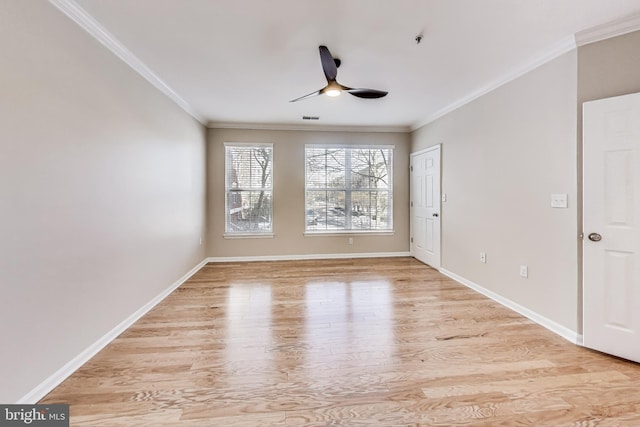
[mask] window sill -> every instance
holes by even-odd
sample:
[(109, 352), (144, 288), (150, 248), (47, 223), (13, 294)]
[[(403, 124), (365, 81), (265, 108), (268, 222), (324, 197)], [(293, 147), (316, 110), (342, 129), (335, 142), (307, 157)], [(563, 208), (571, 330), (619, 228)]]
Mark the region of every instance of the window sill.
[(361, 231), (353, 230), (347, 230), (343, 231), (337, 230), (332, 230), (328, 231), (305, 231), (304, 234), (305, 237), (330, 236), (360, 235), (381, 236), (386, 236), (395, 235), (395, 231), (393, 230), (376, 231), (366, 230)]
[(223, 238), (228, 239), (243, 239), (268, 238), (272, 238), (276, 235), (274, 233), (246, 234), (229, 234), (225, 233), (224, 235), (223, 233)]

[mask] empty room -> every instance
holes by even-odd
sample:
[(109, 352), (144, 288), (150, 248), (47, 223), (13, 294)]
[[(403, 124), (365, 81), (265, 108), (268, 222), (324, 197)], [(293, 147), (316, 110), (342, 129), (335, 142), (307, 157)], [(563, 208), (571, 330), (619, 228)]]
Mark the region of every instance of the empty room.
[(330, 427), (382, 426), (640, 426), (640, 153), (640, 0), (270, 0), (0, 0), (0, 426), (295, 426)]

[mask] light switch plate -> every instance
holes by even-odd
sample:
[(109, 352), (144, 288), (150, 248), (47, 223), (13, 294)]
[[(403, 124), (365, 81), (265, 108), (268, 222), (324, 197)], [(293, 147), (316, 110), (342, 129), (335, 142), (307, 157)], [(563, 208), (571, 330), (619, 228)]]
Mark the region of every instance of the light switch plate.
[(524, 278), (528, 278), (528, 267), (525, 265), (520, 265), (520, 276)]
[(552, 194), (551, 197), (551, 207), (556, 208), (567, 208), (568, 206), (568, 195), (566, 194)]

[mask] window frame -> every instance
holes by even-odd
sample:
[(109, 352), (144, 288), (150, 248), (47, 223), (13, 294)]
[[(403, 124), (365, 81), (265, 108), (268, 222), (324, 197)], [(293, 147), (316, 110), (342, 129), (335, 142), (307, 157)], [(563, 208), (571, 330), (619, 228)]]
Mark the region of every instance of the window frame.
[[(225, 200), (224, 204), (225, 208), (224, 219), (224, 238), (270, 238), (274, 237), (274, 198), (274, 173), (275, 169), (274, 164), (274, 143), (268, 143), (232, 142), (224, 142), (225, 153), (224, 180), (224, 196)], [(271, 150), (270, 157), (270, 166), (271, 172), (270, 187), (246, 187), (237, 189), (236, 191), (269, 191), (271, 195), (270, 218), (271, 216), (270, 230), (263, 232), (256, 230), (237, 232), (229, 229), (229, 195), (230, 189), (228, 176), (229, 168), (228, 159), (229, 161), (228, 148), (268, 148)]]
[[(357, 144), (305, 144), (304, 149), (304, 212), (304, 236), (313, 236), (348, 235), (356, 234), (391, 235), (395, 233), (394, 224), (394, 211), (393, 207), (394, 199), (393, 164), (395, 145)], [(364, 189), (351, 187), (351, 179), (347, 177), (350, 169), (345, 165), (344, 171), (345, 181), (345, 188), (312, 188), (308, 187), (308, 166), (307, 155), (308, 149), (319, 149), (345, 149), (345, 163), (347, 163), (346, 154), (350, 154), (350, 150), (360, 150), (364, 149), (373, 150), (385, 149), (390, 150), (390, 157), (389, 166), (387, 171), (388, 175), (388, 188), (383, 190), (373, 190), (370, 188)], [(384, 191), (388, 192), (388, 206), (389, 210), (388, 221), (389, 227), (382, 229), (375, 229), (371, 228), (365, 229), (354, 228), (346, 229), (309, 229), (309, 224), (307, 223), (308, 195), (309, 191), (345, 191), (345, 201), (347, 198), (347, 193), (362, 191)], [(345, 227), (347, 221), (345, 218)]]

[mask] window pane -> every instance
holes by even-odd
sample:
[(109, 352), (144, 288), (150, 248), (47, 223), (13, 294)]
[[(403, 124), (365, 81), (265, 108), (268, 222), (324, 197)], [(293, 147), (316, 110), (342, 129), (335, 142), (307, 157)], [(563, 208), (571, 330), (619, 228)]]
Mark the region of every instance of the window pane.
[(326, 208), (324, 212), (324, 217), (321, 222), (325, 223), (327, 229), (340, 230), (345, 229), (345, 191), (327, 191), (327, 199)]
[(272, 220), (271, 216), (272, 208), (270, 191), (231, 191), (227, 193), (227, 204), (228, 208), (227, 223), (227, 232), (231, 233), (236, 232), (240, 233), (255, 232), (272, 232)]
[(371, 195), (369, 191), (354, 191), (352, 194), (352, 209), (351, 213), (352, 217), (352, 225), (354, 229), (371, 229), (371, 209), (370, 211)]
[(306, 153), (306, 188), (326, 188), (326, 150), (322, 149), (309, 149)]
[(326, 188), (345, 188), (345, 156), (346, 154), (344, 149), (327, 149), (326, 160), (326, 174), (327, 178), (326, 183), (327, 183)]
[(271, 146), (260, 146), (234, 145), (228, 144), (226, 148), (226, 183), (227, 199), (226, 232), (230, 234), (236, 233), (240, 234), (245, 233), (270, 233), (272, 229), (272, 156), (273, 150)]
[(391, 149), (357, 149), (352, 151), (351, 170), (351, 176), (352, 188), (362, 188), (389, 188), (389, 184), (391, 153)]
[(271, 158), (272, 148), (237, 147), (227, 147), (227, 186), (230, 188), (271, 188)]
[(370, 150), (365, 150), (359, 149), (357, 150), (351, 150), (351, 184), (352, 188), (370, 188), (371, 184), (371, 176), (372, 172), (371, 167)]
[(326, 213), (326, 191), (306, 191), (306, 229), (311, 230), (326, 229), (326, 220), (323, 224), (323, 219), (326, 218), (325, 211)]
[(392, 229), (393, 224), (392, 221), (392, 201), (390, 192), (386, 191), (372, 192), (372, 201), (371, 205), (373, 209), (371, 216), (372, 220), (372, 228), (379, 229)]
[(345, 178), (344, 174), (345, 166), (345, 150), (317, 148), (312, 148), (306, 150), (306, 184), (307, 188), (344, 188)]
[(345, 191), (307, 191), (306, 226), (306, 230), (337, 230), (345, 229)]

